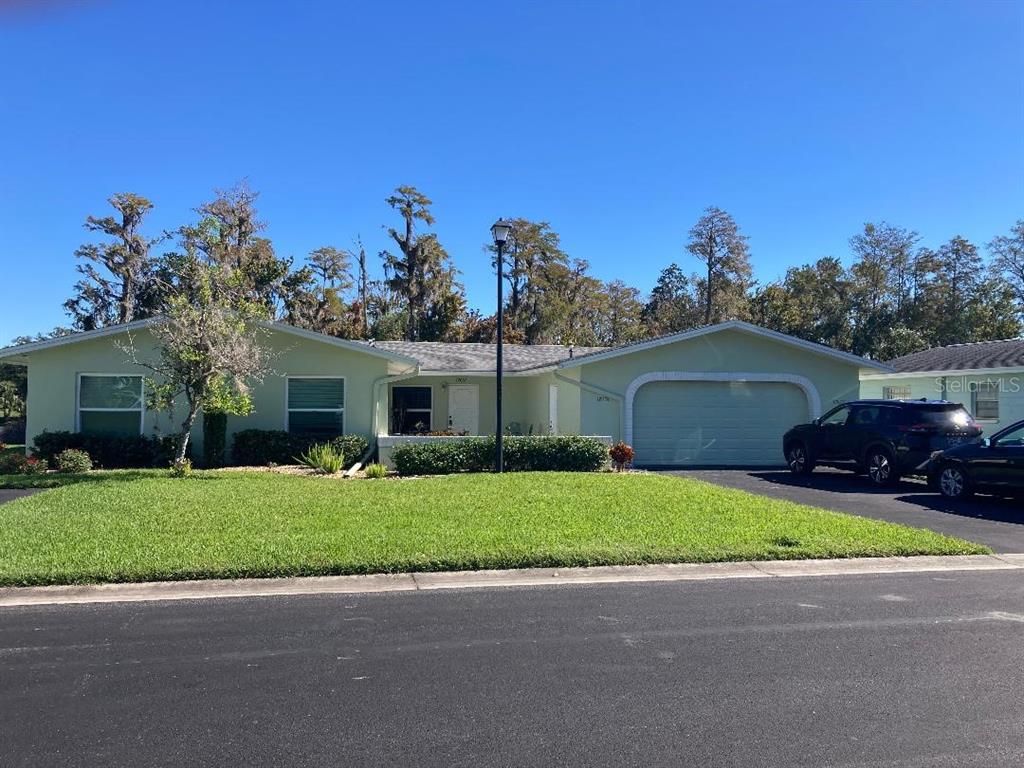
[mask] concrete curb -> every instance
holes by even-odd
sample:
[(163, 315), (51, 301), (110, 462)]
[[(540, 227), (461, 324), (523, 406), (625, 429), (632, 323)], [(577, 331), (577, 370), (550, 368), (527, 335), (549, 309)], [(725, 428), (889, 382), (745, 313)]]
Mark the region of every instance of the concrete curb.
[(676, 564), (440, 572), (289, 578), (151, 582), (142, 583), (0, 588), (0, 608), (29, 606), (322, 594), (345, 594), (581, 584), (693, 581), (745, 578), (775, 578), (949, 571), (1024, 570), (1024, 554), (859, 558), (823, 560), (751, 561), (698, 564)]

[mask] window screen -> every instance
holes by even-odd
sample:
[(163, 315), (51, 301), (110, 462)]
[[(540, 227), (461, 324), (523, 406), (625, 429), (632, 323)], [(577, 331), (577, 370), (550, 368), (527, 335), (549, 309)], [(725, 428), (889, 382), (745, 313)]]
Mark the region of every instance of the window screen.
[(999, 384), (995, 382), (979, 382), (973, 392), (973, 410), (975, 419), (999, 420)]
[(322, 437), (331, 437), (344, 434), (344, 422), (345, 388), (343, 378), (313, 377), (288, 377), (287, 411), (288, 431), (294, 434), (298, 434)]
[(883, 398), (890, 400), (903, 400), (911, 398), (911, 386), (899, 385), (897, 386), (887, 386), (883, 387)]
[(406, 387), (392, 387), (392, 434), (414, 434), (432, 431), (432, 389), (428, 387)]
[(142, 376), (120, 375), (84, 375), (79, 376), (78, 411), (78, 427), (80, 432), (90, 434), (137, 435), (143, 431), (143, 380)]

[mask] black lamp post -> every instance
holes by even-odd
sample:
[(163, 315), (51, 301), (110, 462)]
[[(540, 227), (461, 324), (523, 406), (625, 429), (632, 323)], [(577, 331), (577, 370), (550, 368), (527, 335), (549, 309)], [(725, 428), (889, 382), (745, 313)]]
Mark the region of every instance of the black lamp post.
[(511, 230), (511, 223), (500, 218), (491, 228), (492, 235), (497, 249), (497, 311), (496, 315), (497, 325), (496, 384), (496, 455), (495, 470), (498, 474), (503, 472), (503, 429), (502, 406), (503, 352), (503, 260), (504, 246)]

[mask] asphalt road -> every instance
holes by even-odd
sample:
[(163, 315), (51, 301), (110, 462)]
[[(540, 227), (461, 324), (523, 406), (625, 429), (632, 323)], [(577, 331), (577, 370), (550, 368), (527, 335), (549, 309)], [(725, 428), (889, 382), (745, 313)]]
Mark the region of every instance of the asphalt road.
[(1024, 553), (1024, 500), (1000, 498), (982, 495), (964, 501), (951, 501), (929, 490), (922, 480), (903, 480), (894, 489), (876, 490), (863, 478), (841, 470), (819, 469), (807, 477), (795, 476), (785, 469), (744, 470), (740, 469), (696, 469), (663, 472), (672, 475), (694, 478), (763, 495), (931, 530), (988, 545), (1000, 553)]
[(1021, 766), (1024, 750), (1024, 578), (1009, 572), (947, 572), (930, 574), (604, 585), (598, 586), (21, 608), (0, 610), (0, 766), (491, 766), (904, 766)]

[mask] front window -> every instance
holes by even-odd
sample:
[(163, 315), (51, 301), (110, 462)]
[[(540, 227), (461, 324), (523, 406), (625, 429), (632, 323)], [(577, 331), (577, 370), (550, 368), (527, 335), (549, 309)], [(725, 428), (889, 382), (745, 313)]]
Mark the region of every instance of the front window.
[(108, 375), (82, 374), (79, 378), (78, 405), (78, 430), (83, 433), (128, 436), (142, 434), (144, 414), (143, 377), (135, 375)]
[(823, 425), (844, 425), (847, 421), (850, 409), (848, 406), (840, 406), (840, 407), (832, 411), (822, 418), (821, 423)]
[(1004, 447), (1024, 447), (1024, 424), (999, 435), (996, 441), (996, 445)]
[(287, 428), (290, 433), (318, 437), (333, 437), (344, 434), (345, 383), (343, 378), (331, 377), (288, 377), (287, 382)]
[(973, 409), (975, 418), (981, 420), (999, 420), (999, 382), (979, 382), (973, 392)]
[(392, 406), (391, 433), (396, 434), (413, 434), (429, 432), (432, 428), (432, 391), (431, 387), (413, 386), (392, 387)]
[(880, 424), (885, 421), (885, 412), (891, 409), (877, 406), (862, 406), (853, 409), (853, 416), (851, 420), (852, 424), (864, 426), (870, 426)]

